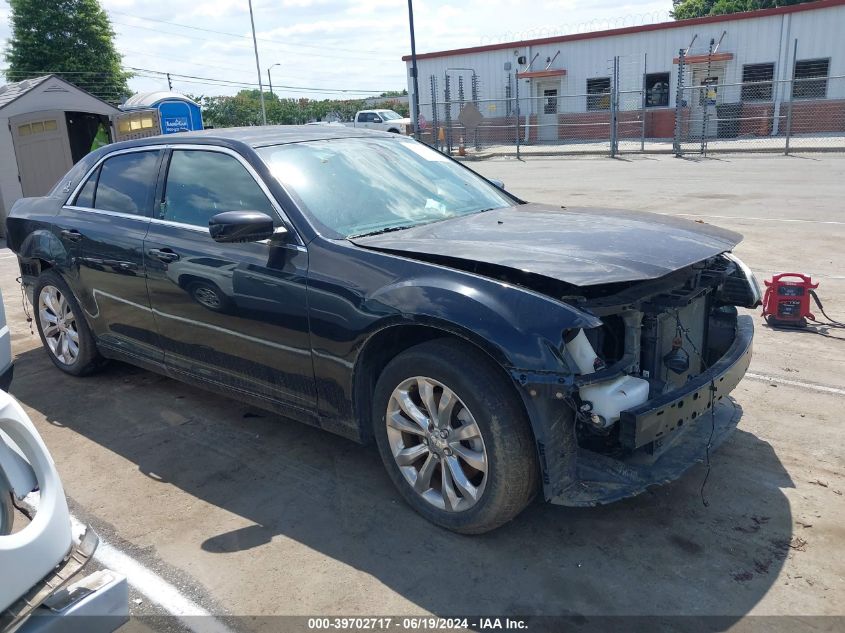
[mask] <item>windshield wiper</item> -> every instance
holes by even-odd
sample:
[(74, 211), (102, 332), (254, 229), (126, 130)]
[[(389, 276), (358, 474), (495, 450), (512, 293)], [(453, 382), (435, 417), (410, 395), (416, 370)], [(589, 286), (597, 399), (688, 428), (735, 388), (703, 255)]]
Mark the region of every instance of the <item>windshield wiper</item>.
[(386, 233), (408, 229), (418, 225), (416, 224), (411, 224), (407, 225), (393, 226), (372, 231), (348, 236), (347, 239), (351, 239), (364, 237), (378, 235)]

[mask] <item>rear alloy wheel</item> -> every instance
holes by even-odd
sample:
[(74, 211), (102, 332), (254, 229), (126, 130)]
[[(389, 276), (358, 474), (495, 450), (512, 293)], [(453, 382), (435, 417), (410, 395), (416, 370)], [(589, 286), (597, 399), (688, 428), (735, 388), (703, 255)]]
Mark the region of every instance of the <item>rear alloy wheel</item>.
[(72, 375), (81, 376), (92, 372), (102, 364), (103, 359), (99, 354), (93, 337), (78, 303), (62, 277), (51, 269), (41, 274), (34, 288), (34, 295), (37, 313), (36, 324), (44, 346), (53, 363), (61, 370)]
[(71, 366), (75, 363), (79, 356), (79, 335), (76, 318), (70, 305), (64, 293), (58, 288), (52, 285), (44, 285), (38, 297), (38, 308), (39, 324), (46, 346), (55, 359), (64, 365)]
[(387, 434), (394, 459), (401, 472), (414, 491), (434, 507), (450, 512), (459, 512), (474, 506), (483, 495), (487, 477), (488, 463), (487, 454), (478, 424), (470, 411), (450, 388), (431, 378), (418, 376), (404, 381), (394, 389), (389, 401), (386, 416)]
[(539, 488), (539, 469), (533, 435), (523, 404), (508, 377), (489, 357), (471, 345), (455, 339), (438, 339), (411, 347), (390, 361), (379, 376), (373, 395), (373, 430), (383, 462), (391, 479), (405, 499), (418, 513), (436, 525), (461, 533), (476, 534), (491, 530), (514, 518), (531, 500)]

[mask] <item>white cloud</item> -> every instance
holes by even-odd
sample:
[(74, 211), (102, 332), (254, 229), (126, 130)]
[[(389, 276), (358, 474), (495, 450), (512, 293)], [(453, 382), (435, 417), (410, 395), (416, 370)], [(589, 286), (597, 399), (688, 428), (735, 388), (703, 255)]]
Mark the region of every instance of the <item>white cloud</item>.
[[(406, 85), (406, 72), (401, 57), (410, 51), (406, 0), (253, 0), (263, 81), (268, 67), (279, 61), (282, 65), (273, 69), (273, 84), (335, 88), (403, 89)], [(209, 0), (184, 6), (169, 0), (99, 0), (111, 14), (118, 35), (116, 43), (126, 65), (183, 75), (247, 83), (257, 82), (246, 0)], [(514, 37), (544, 28), (564, 32), (576, 26), (582, 30), (590, 20), (605, 20), (671, 9), (671, 0), (535, 0), (530, 4), (516, 0), (416, 0), (414, 4), (418, 52), (475, 46), (501, 40), (508, 31)], [(193, 93), (232, 94), (237, 88), (190, 83), (174, 76), (174, 88)], [(138, 91), (166, 88), (166, 78), (135, 78), (129, 84)], [(7, 0), (0, 0), (0, 48), (9, 32)], [(285, 96), (306, 96), (310, 93), (287, 90)], [(234, 37), (195, 29), (219, 31), (238, 35)], [(190, 29), (149, 19), (194, 26)]]

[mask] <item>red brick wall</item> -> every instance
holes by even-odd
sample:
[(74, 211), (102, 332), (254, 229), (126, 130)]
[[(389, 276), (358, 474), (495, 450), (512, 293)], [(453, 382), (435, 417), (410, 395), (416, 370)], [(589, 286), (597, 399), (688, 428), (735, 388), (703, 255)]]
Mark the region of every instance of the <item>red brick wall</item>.
[[(565, 113), (559, 114), (559, 139), (598, 140), (609, 139), (610, 131), (610, 111), (605, 111), (595, 112)], [(674, 120), (675, 112), (673, 108), (656, 108), (645, 110), (645, 137), (650, 138), (672, 138), (674, 134)], [(618, 117), (619, 124), (618, 133), (619, 138), (640, 138), (642, 131), (641, 111), (637, 110), (619, 112)]]
[[(792, 134), (825, 133), (834, 132), (845, 133), (845, 100), (798, 100), (793, 102), (793, 112), (791, 126)], [(789, 108), (788, 103), (781, 106), (782, 115), (786, 115)]]

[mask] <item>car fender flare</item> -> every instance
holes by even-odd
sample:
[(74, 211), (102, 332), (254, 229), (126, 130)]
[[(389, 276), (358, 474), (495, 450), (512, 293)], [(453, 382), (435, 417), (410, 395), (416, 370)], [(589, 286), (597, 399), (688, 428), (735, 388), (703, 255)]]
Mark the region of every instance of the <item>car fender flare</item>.
[(70, 266), (71, 258), (64, 244), (50, 231), (46, 229), (39, 229), (27, 235), (22, 242), (19, 249), (19, 257), (26, 259), (40, 259), (55, 267), (66, 269)]

